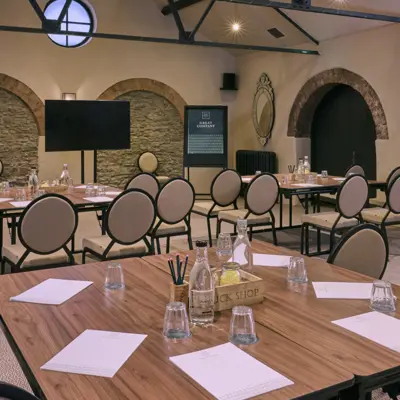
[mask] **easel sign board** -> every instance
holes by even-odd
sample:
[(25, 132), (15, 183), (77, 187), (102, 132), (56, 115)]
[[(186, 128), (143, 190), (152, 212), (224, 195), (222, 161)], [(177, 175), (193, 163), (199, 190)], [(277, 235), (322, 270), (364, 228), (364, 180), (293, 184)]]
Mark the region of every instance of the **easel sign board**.
[(228, 106), (185, 106), (184, 133), (184, 167), (221, 167), (226, 168), (228, 161)]

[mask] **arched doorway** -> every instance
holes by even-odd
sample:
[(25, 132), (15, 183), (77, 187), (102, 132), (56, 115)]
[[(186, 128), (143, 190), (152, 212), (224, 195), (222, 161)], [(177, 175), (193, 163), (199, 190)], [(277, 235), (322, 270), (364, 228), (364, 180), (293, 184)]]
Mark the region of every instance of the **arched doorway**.
[(348, 167), (354, 163), (362, 165), (365, 170), (368, 179), (376, 179), (376, 150), (375, 146), (376, 132), (374, 120), (370, 108), (360, 93), (348, 85), (340, 84), (330, 89), (321, 99), (315, 110), (311, 125), (311, 155), (312, 171), (328, 170), (329, 174), (342, 176)]

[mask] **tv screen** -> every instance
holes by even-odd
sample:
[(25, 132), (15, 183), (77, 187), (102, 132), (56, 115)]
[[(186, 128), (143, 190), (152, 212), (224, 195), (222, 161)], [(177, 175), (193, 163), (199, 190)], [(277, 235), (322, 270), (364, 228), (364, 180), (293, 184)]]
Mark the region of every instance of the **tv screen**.
[(103, 150), (109, 150), (130, 149), (130, 105), (128, 101), (77, 101), (55, 100), (46, 100), (45, 105), (45, 149), (47, 152), (60, 151)]

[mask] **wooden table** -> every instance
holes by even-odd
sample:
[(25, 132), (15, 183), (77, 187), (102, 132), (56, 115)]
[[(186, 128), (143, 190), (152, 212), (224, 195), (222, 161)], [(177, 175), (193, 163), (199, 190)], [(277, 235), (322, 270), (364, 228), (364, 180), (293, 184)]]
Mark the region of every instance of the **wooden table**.
[[(298, 227), (293, 225), (293, 216), (292, 212), (293, 204), (293, 196), (304, 196), (304, 205), (302, 201), (302, 204), (307, 215), (309, 211), (309, 203), (310, 197), (314, 197), (315, 201), (314, 206), (314, 212), (320, 212), (320, 198), (321, 194), (335, 194), (343, 182), (344, 177), (329, 176), (326, 178), (319, 177), (314, 174), (316, 178), (313, 183), (303, 182), (291, 182), (285, 183), (284, 178), (289, 176), (289, 174), (274, 174), (278, 181), (280, 186), (279, 202), (280, 206), (279, 224), (278, 229), (284, 229)], [(284, 197), (289, 200), (289, 225), (284, 227), (283, 220), (283, 199)], [(371, 188), (385, 190), (386, 186), (386, 181), (370, 180), (367, 182)], [(242, 176), (242, 180), (243, 184), (249, 184), (250, 182), (256, 175), (249, 175), (247, 176)]]
[[(170, 276), (148, 262), (164, 264), (164, 256), (155, 256), (144, 259), (126, 259), (121, 262), (124, 269), (126, 290), (117, 292), (104, 292), (103, 287), (106, 263), (97, 263), (80, 266), (30, 272), (4, 276), (0, 277), (0, 312), (2, 319), (20, 352), (20, 360), (27, 368), (30, 382), (37, 382), (36, 388), (49, 400), (114, 399), (211, 399), (210, 395), (169, 361), (169, 357), (226, 343), (228, 335), (230, 312), (221, 312), (215, 324), (207, 328), (194, 328), (190, 339), (176, 342), (164, 339), (162, 332), (165, 307), (168, 300)], [(330, 399), (340, 391), (354, 384), (352, 374), (261, 325), (257, 324), (257, 331), (260, 341), (255, 345), (242, 348), (247, 352), (296, 383), (257, 398), (283, 400), (295, 398)], [(95, 329), (147, 334), (147, 338), (112, 379), (39, 370), (41, 366), (86, 329)], [(92, 280), (94, 284), (60, 306), (50, 306), (9, 302), (9, 297), (17, 294), (48, 278), (59, 278)]]
[[(86, 200), (85, 197), (89, 197), (85, 193), (85, 189), (74, 188), (74, 193), (59, 193), (69, 199), (73, 204), (78, 213), (85, 212), (101, 212), (102, 218), (104, 217), (104, 212), (110, 203), (110, 201), (100, 203)], [(0, 202), (0, 259), (2, 258), (3, 236), (3, 219), (7, 218), (11, 219), (10, 227), (11, 229), (11, 243), (16, 244), (16, 236), (17, 218), (24, 212), (24, 208), (14, 206), (9, 202)], [(15, 196), (16, 189), (12, 188), (8, 196), (1, 194), (0, 198), (14, 198)], [(113, 187), (106, 187), (107, 191), (117, 191), (121, 192), (121, 190)], [(106, 197), (115, 198), (117, 195), (105, 195)], [(72, 243), (72, 249), (74, 252), (74, 237)]]
[[(289, 285), (286, 280), (287, 268), (254, 267), (254, 274), (264, 279), (265, 285), (264, 302), (253, 306), (255, 320), (260, 324), (271, 329), (314, 353), (352, 373), (356, 378), (356, 385), (342, 398), (348, 398), (352, 400), (363, 399), (374, 389), (392, 383), (400, 382), (400, 354), (331, 323), (331, 321), (356, 315), (371, 311), (367, 300), (345, 300), (317, 299), (314, 292), (311, 282), (316, 281), (373, 282), (372, 278), (347, 270), (327, 264), (324, 260), (305, 257), (309, 283), (304, 285)], [(302, 256), (297, 252), (254, 240), (252, 246), (255, 252), (267, 254), (276, 254), (296, 256)], [(154, 257), (144, 257), (156, 267), (168, 273), (168, 269), (165, 260), (154, 262)], [(209, 249), (210, 264), (217, 263), (215, 249)], [(190, 252), (188, 272), (195, 259), (195, 252)], [(394, 292), (399, 298), (400, 294), (400, 288), (394, 285)], [(399, 310), (394, 316), (400, 317)]]

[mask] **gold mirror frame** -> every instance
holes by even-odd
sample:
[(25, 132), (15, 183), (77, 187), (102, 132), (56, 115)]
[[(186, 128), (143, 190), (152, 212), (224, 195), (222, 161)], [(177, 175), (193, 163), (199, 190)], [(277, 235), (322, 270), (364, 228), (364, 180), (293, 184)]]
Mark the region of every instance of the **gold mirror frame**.
[(270, 138), (271, 137), (275, 119), (274, 91), (270, 79), (266, 73), (262, 73), (257, 83), (257, 88), (253, 102), (253, 121), (257, 136), (261, 146), (265, 146)]

